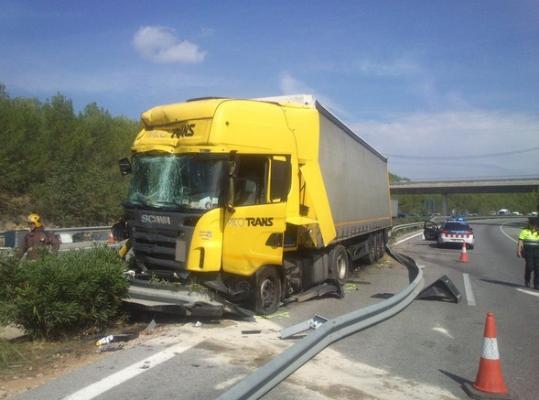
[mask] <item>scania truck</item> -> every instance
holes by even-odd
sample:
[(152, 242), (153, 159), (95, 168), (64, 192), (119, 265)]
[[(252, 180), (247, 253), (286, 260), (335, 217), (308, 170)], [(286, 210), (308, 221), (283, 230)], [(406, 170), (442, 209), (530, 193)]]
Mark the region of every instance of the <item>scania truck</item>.
[(205, 98), (155, 107), (141, 115), (142, 129), (133, 143), (131, 158), (120, 160), (120, 172), (132, 175), (124, 215), (125, 226), (134, 255), (136, 276), (143, 279), (156, 278), (181, 282), (197, 282), (216, 291), (234, 303), (248, 304), (258, 313), (274, 313), (282, 300), (328, 281), (344, 286), (354, 262), (362, 258), (372, 263), (383, 256), (391, 223), (391, 208), (386, 158), (363, 140), (311, 95), (294, 95), (255, 99)]

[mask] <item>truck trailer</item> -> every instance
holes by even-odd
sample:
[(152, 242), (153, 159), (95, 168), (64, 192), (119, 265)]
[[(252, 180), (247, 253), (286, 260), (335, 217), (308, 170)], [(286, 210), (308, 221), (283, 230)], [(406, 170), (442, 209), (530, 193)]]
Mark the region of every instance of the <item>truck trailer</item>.
[(120, 160), (120, 173), (132, 175), (124, 210), (125, 232), (134, 255), (134, 272), (139, 279), (157, 278), (177, 282), (196, 282), (215, 291), (234, 304), (247, 304), (260, 314), (273, 313), (284, 299), (330, 281), (341, 287), (346, 283), (353, 261), (364, 259), (371, 263), (383, 256), (391, 223), (391, 206), (386, 158), (358, 136), (310, 94), (255, 99), (205, 98), (155, 107), (141, 115), (142, 128), (132, 145), (132, 158)]

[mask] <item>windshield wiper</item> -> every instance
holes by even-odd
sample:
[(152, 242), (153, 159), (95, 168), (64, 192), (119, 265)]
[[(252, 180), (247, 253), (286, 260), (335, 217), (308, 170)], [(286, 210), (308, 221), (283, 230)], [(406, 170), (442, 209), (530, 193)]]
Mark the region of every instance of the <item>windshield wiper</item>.
[(150, 205), (154, 207), (155, 207), (172, 209), (184, 211), (190, 211), (195, 210), (188, 204), (182, 204), (177, 202), (169, 201), (159, 201), (152, 204)]

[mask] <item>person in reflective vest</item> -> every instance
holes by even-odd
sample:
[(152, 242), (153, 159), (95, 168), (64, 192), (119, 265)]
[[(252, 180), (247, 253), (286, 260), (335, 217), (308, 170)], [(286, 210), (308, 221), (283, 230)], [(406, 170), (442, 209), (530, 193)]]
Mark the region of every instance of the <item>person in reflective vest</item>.
[(523, 229), (520, 233), (517, 248), (517, 257), (524, 257), (525, 261), (525, 275), (524, 279), (526, 287), (530, 287), (532, 271), (533, 273), (533, 285), (536, 290), (539, 290), (539, 220), (539, 217), (529, 218), (529, 223), (527, 228)]

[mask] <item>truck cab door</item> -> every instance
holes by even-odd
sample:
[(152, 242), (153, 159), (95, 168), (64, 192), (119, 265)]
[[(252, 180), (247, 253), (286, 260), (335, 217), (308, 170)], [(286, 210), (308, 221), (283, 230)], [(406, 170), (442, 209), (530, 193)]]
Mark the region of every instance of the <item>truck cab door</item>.
[(224, 226), (222, 262), (224, 272), (245, 276), (251, 276), (263, 265), (282, 265), (284, 232), (286, 225), (286, 197), (290, 188), (290, 163), (289, 158), (282, 156), (250, 155), (240, 155), (237, 159), (233, 206), (228, 208), (225, 213)]
[(423, 235), (424, 233), (425, 240), (437, 240), (439, 232), (439, 226), (435, 223), (429, 220), (424, 222), (424, 230)]

